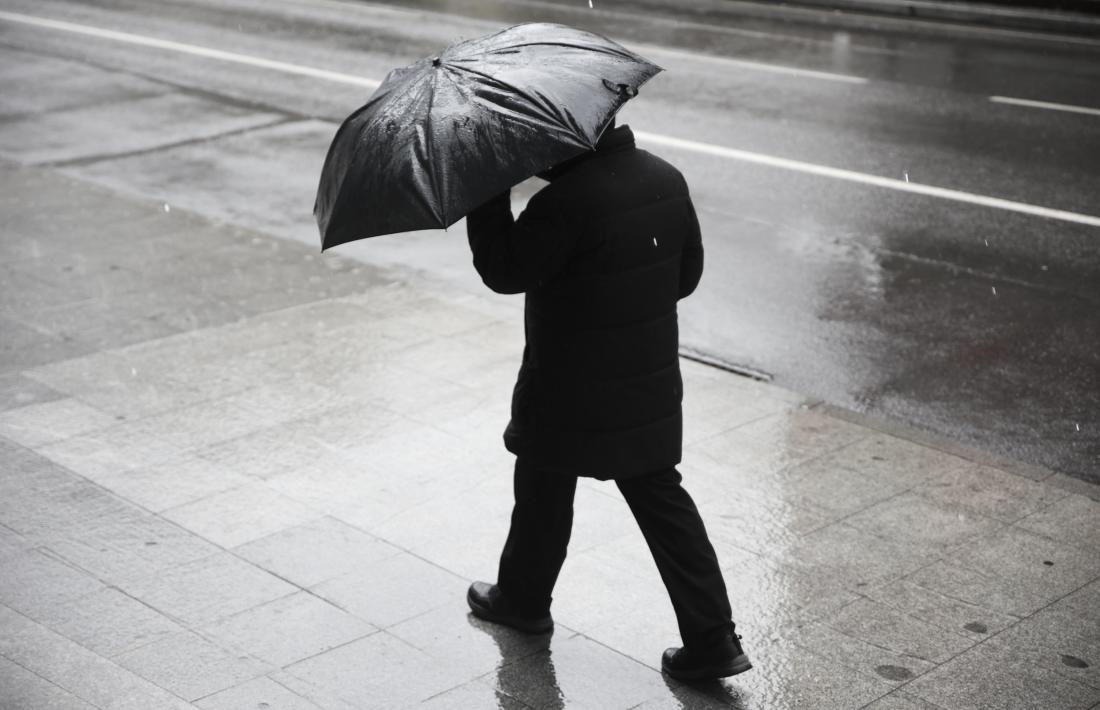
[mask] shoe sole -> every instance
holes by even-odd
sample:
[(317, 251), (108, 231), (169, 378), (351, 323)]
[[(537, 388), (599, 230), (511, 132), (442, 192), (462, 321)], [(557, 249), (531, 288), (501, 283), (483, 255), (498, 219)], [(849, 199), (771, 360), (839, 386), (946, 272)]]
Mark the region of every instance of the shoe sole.
[(696, 681), (711, 680), (733, 676), (749, 670), (753, 667), (746, 654), (740, 654), (724, 664), (693, 669), (683, 670), (675, 670), (662, 663), (662, 671), (674, 679), (684, 681)]
[(471, 592), (467, 592), (467, 600), (473, 614), (477, 617), (486, 621), (506, 626), (528, 634), (544, 634), (553, 630), (554, 624), (552, 618), (548, 616), (541, 619), (527, 619), (520, 617), (497, 614), (477, 601)]

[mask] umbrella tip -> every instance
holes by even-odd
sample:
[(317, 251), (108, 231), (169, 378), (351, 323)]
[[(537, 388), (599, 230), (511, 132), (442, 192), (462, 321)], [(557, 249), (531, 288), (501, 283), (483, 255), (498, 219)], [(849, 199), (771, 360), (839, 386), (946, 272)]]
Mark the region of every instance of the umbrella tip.
[(441, 66), (441, 61), (440, 57), (436, 57), (432, 59), (432, 66), (437, 67)]

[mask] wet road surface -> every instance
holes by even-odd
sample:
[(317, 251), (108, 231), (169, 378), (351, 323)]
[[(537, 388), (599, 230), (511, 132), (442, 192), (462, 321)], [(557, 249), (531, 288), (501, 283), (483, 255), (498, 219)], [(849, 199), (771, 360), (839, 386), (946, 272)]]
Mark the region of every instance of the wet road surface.
[[(682, 305), (683, 344), (723, 361), (767, 373), (779, 384), (847, 408), (911, 425), (987, 451), (1100, 481), (1100, 226), (956, 200), (912, 194), (900, 186), (873, 186), (710, 152), (642, 142), (682, 169), (693, 189), (708, 248), (706, 273), (697, 295)], [(1100, 110), (1100, 47), (1084, 41), (1035, 40), (979, 31), (939, 37), (783, 23), (735, 16), (719, 3), (698, 3), (672, 17), (658, 6), (599, 3), (432, 1), (389, 6), (330, 2), (167, 2), (150, 9), (142, 3), (107, 0), (94, 4), (6, 1), (1, 9), (379, 80), (391, 68), (509, 22), (558, 20), (610, 34), (666, 68), (622, 114), (637, 131), (916, 184), (933, 186), (1096, 218), (1100, 210), (1100, 115), (991, 101), (992, 95)], [(369, 89), (94, 35), (4, 20), (0, 32), (6, 78), (26, 90), (4, 96), (0, 153), (23, 162), (55, 164), (73, 174), (313, 243), (312, 190), (334, 125), (369, 95)], [(457, 230), (384, 238), (349, 246), (346, 253), (379, 263), (408, 263), (473, 289), (480, 288)], [(26, 142), (44, 108), (68, 115), (82, 130), (32, 152)], [(71, 106), (36, 106), (32, 83), (60, 78), (74, 83)], [(115, 69), (115, 86), (80, 84), (81, 65)], [(164, 138), (178, 122), (201, 123), (221, 111), (211, 131)], [(157, 102), (169, 90), (189, 98), (170, 105)]]

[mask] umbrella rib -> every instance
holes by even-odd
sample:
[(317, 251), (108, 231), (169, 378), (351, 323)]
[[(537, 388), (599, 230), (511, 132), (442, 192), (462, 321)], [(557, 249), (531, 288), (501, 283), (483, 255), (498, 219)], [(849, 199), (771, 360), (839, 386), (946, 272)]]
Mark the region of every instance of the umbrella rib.
[(485, 50), (485, 54), (511, 53), (515, 48), (544, 46), (551, 47), (563, 47), (569, 49), (580, 49), (602, 53), (620, 57), (634, 61), (642, 61), (651, 65), (648, 61), (624, 48), (618, 48), (610, 46), (593, 44), (582, 44), (566, 42), (536, 41), (510, 44), (503, 47)]
[(432, 80), (429, 92), (429, 100), (423, 130), (425, 155), (427, 159), (423, 162), (433, 193), (445, 214), (436, 216), (440, 222), (446, 224), (446, 217), (447, 203), (446, 196), (440, 194), (438, 179), (432, 160), (434, 143), (431, 125), (439, 74), (438, 70), (432, 70)]
[[(562, 133), (576, 138), (579, 132), (576, 126), (565, 125), (566, 121), (555, 111), (540, 100), (536, 99), (531, 101), (532, 105), (537, 106), (540, 110), (541, 118), (549, 123), (551, 127)], [(530, 95), (518, 87), (482, 71), (452, 63), (449, 67), (479, 76), (496, 86), (513, 92), (518, 95), (531, 99)], [(509, 109), (499, 104), (493, 104), (497, 109), (515, 117), (532, 121), (533, 118), (513, 109)]]

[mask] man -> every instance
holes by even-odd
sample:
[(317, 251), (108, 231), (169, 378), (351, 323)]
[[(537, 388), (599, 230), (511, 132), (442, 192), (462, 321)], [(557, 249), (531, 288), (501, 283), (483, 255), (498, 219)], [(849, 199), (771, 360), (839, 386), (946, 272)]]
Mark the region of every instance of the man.
[(525, 293), (526, 344), (504, 439), (506, 447), (517, 456), (514, 475), (515, 505), (495, 585), (475, 581), (467, 598), (476, 616), (533, 634), (552, 631), (551, 594), (563, 562), (571, 531), (574, 494), (578, 475), (615, 481), (641, 529), (670, 595), (684, 646), (665, 650), (661, 668), (676, 679), (697, 680), (730, 676), (752, 668), (735, 633), (724, 581), (700, 516), (675, 467), (682, 458), (682, 384), (678, 356), (677, 301), (693, 292), (702, 274), (703, 252), (697, 219), (683, 176), (667, 162), (636, 148), (631, 129), (610, 125), (594, 150), (541, 174), (551, 183), (533, 197), (518, 219), (513, 219), (507, 191), (468, 214), (467, 229), (475, 267), (488, 287), (500, 293)]

